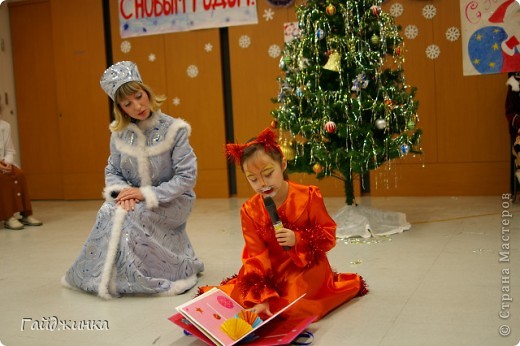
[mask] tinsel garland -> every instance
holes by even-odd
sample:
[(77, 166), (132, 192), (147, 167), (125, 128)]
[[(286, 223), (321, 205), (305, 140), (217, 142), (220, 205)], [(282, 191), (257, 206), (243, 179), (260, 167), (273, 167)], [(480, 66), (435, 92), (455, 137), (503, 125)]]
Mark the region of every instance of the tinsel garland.
[[(361, 281), (360, 284), (360, 288), (356, 296), (356, 297), (360, 297), (365, 295), (369, 292), (368, 285), (365, 280), (362, 276), (359, 276)], [(333, 274), (333, 281), (336, 282), (340, 280), (341, 273), (339, 273), (336, 271), (334, 271)]]
[(288, 172), (314, 173), (318, 179), (329, 175), (344, 180), (347, 193), (347, 204), (354, 204), (350, 197), (353, 188), (350, 183), (354, 174), (362, 175), (390, 160), (405, 156), (409, 153), (421, 153), (421, 130), (417, 127), (419, 120), (417, 112), (418, 102), (414, 100), (416, 89), (407, 83), (403, 69), (405, 48), (399, 27), (392, 16), (381, 9), (382, 0), (307, 0), (298, 6), (296, 10), (300, 34), (285, 45), (280, 63), (281, 74), (278, 78), (280, 89), (278, 96), (272, 100), (279, 105), (272, 113), (286, 152), (294, 153), (288, 161)]
[(365, 280), (362, 276), (360, 276), (361, 284), (361, 286), (359, 291), (357, 295), (357, 297), (360, 297), (365, 295), (369, 292), (368, 285)]
[(261, 297), (263, 292), (267, 290), (277, 292), (283, 292), (286, 285), (286, 283), (283, 284), (275, 282), (271, 269), (264, 274), (261, 274), (256, 272), (252, 272), (239, 277), (237, 283), (238, 288), (244, 298), (250, 293), (255, 300), (259, 301)]
[[(285, 228), (289, 229), (300, 235), (301, 241), (298, 245), (299, 251), (304, 252), (306, 261), (305, 268), (309, 268), (314, 266), (326, 257), (326, 247), (329, 241), (322, 226), (318, 225), (313, 227), (302, 228), (292, 224), (288, 221), (286, 215), (282, 211), (280, 218)], [(264, 241), (268, 244), (276, 244), (277, 242), (274, 229), (272, 224), (268, 224), (263, 227), (258, 228), (257, 232)]]
[(326, 236), (324, 229), (320, 225), (310, 228), (306, 228), (300, 231), (301, 241), (298, 245), (301, 251), (305, 252), (305, 258), (307, 262), (305, 265), (305, 268), (310, 268), (316, 265), (324, 259), (326, 258), (326, 247), (329, 243), (329, 240)]
[(304, 252), (306, 261), (305, 268), (310, 268), (314, 266), (326, 257), (327, 245), (329, 244), (329, 240), (326, 235), (326, 232), (322, 226), (318, 225), (311, 227), (302, 228), (292, 224), (287, 221), (285, 213), (281, 213), (280, 217), (285, 227), (292, 230), (300, 235), (301, 240), (298, 244), (299, 251)]
[(237, 278), (238, 276), (238, 274), (235, 274), (231, 276), (226, 278), (221, 281), (220, 286), (226, 285), (228, 282), (232, 280)]

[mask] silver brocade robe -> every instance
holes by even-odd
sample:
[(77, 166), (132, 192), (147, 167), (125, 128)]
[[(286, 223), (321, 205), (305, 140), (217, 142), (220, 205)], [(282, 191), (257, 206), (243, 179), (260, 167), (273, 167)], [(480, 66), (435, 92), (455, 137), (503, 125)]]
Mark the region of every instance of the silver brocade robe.
[[(204, 271), (204, 265), (196, 256), (186, 232), (186, 221), (191, 212), (195, 197), (194, 188), (197, 175), (197, 160), (188, 140), (192, 128), (184, 121), (157, 112), (143, 122), (129, 124), (125, 130), (111, 133), (110, 156), (105, 171), (105, 200), (97, 215), (96, 222), (79, 256), (61, 281), (65, 286), (76, 288), (107, 298), (124, 294), (180, 294), (196, 285), (198, 273)], [(136, 205), (135, 211), (127, 212), (115, 205), (114, 196), (124, 187), (139, 187), (146, 199)]]

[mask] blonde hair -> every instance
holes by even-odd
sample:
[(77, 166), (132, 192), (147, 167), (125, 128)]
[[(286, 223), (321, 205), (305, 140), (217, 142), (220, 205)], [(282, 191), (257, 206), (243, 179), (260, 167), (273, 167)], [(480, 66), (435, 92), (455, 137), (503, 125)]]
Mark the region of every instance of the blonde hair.
[(113, 123), (110, 125), (110, 129), (114, 131), (120, 131), (127, 127), (127, 125), (132, 121), (131, 117), (124, 113), (119, 105), (119, 103), (127, 97), (133, 95), (143, 89), (148, 95), (150, 102), (150, 110), (153, 112), (157, 112), (160, 108), (161, 104), (166, 100), (166, 96), (162, 95), (156, 95), (150, 87), (142, 83), (135, 81), (130, 81), (118, 88), (114, 96), (114, 102), (113, 111), (115, 119)]

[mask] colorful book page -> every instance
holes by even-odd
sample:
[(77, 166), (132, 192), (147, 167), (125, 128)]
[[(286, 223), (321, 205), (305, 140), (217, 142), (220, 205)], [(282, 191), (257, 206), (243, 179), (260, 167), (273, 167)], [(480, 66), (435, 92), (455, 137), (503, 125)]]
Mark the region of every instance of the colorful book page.
[(260, 327), (253, 332), (254, 339), (244, 344), (250, 346), (267, 346), (288, 345), (300, 335), (316, 318), (315, 316), (297, 320), (285, 320), (282, 316), (278, 316), (267, 325), (264, 328)]
[[(249, 346), (269, 346), (288, 345), (300, 335), (315, 319), (315, 317), (310, 317), (299, 320), (286, 320), (280, 316), (271, 321), (268, 326), (255, 330), (253, 340), (246, 343), (245, 344)], [(215, 343), (184, 317), (179, 312), (169, 317), (169, 320), (208, 345), (215, 345)]]
[(209, 338), (219, 344), (224, 345), (231, 345), (235, 342), (225, 332), (220, 329), (220, 325), (228, 319), (233, 317), (244, 308), (228, 296), (222, 291), (217, 288), (212, 288), (211, 290), (178, 307), (177, 310), (200, 329)]
[[(249, 342), (253, 337), (247, 337), (257, 330), (268, 323), (303, 297), (303, 295), (298, 298), (279, 311), (275, 314), (256, 326), (251, 330), (235, 340), (233, 339), (221, 329), (221, 325), (229, 319), (234, 317), (244, 308), (218, 288), (212, 288), (212, 289), (182, 305), (178, 306), (177, 310), (187, 321), (183, 321), (179, 316), (173, 315), (169, 319), (197, 337), (201, 333), (205, 336), (207, 340), (201, 339), (206, 342), (210, 342), (217, 345), (230, 346), (235, 344), (246, 338)], [(192, 332), (193, 328), (187, 328), (188, 321), (193, 324), (199, 332)]]

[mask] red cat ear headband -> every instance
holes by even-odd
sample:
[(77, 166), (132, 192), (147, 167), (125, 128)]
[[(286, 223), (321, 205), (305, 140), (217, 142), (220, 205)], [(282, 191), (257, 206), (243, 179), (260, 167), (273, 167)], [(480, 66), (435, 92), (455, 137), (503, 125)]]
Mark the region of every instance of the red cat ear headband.
[(278, 152), (283, 155), (281, 150), (275, 139), (275, 133), (269, 128), (265, 128), (257, 137), (257, 138), (244, 144), (233, 144), (235, 143), (226, 144), (226, 155), (228, 159), (236, 164), (240, 164), (240, 163), (244, 150), (250, 146), (257, 144), (262, 144), (266, 152), (270, 152), (274, 150)]

